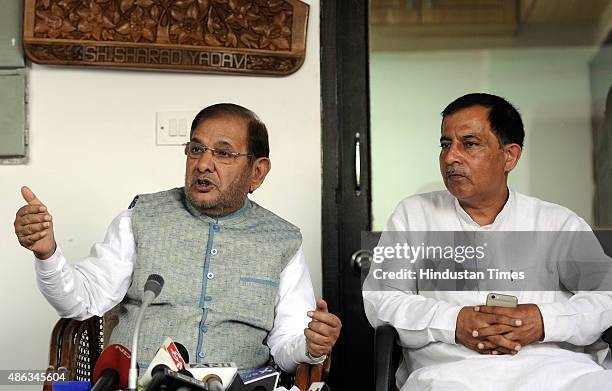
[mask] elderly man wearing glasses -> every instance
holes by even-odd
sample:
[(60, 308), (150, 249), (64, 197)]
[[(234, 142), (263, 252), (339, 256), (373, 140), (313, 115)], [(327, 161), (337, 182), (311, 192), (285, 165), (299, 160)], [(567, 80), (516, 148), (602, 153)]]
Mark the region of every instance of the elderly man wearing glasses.
[(301, 244), (302, 240), (299, 229), (246, 197), (261, 185), (271, 167), (266, 127), (252, 111), (234, 104), (217, 104), (204, 109), (193, 119), (190, 141), (185, 144), (186, 168), (184, 187), (136, 197), (130, 206), (111, 223), (104, 241), (93, 246), (90, 256), (73, 266), (69, 265), (55, 242), (52, 219), (47, 209), (26, 186), (21, 192), (27, 204), (16, 213), (15, 230), (20, 244), (35, 253), (38, 284), (42, 293), (62, 317), (81, 319), (103, 314), (119, 303), (119, 322), (112, 333), (111, 342), (129, 345), (146, 278), (152, 273), (162, 274), (166, 282), (164, 289), (148, 312), (144, 322), (138, 356), (146, 366), (166, 336), (183, 343), (197, 362), (236, 362), (243, 370), (266, 366), (271, 356), (284, 371), (292, 372), (300, 362), (320, 363), (330, 352), (340, 333), (341, 321), (328, 311), (325, 301), (315, 299)]

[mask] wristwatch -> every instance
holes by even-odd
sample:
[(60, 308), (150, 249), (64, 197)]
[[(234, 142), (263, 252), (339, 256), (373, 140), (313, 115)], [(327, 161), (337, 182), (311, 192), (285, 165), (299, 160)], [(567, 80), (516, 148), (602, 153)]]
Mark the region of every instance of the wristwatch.
[(307, 341), (305, 341), (305, 354), (307, 358), (318, 363), (325, 361), (325, 360), (327, 357), (327, 355), (326, 354), (316, 357), (310, 354), (310, 353), (308, 350)]

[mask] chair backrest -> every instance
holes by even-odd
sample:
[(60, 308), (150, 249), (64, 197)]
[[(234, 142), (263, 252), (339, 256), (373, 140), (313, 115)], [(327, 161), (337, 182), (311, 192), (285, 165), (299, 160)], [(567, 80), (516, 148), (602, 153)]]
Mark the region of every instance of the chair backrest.
[[(60, 319), (53, 328), (50, 341), (49, 358), (49, 363), (47, 371), (60, 370), (66, 370), (68, 373), (68, 380), (91, 381), (95, 364), (103, 348), (104, 332), (103, 319), (98, 317), (93, 317), (84, 321), (79, 321), (71, 319)], [(49, 383), (43, 384), (43, 391), (51, 391), (53, 386)]]
[(104, 327), (102, 318), (97, 317), (93, 317), (84, 321), (79, 321), (71, 319), (60, 319), (56, 324), (52, 332), (50, 345), (49, 358), (49, 364), (48, 368), (56, 370), (63, 369), (68, 370), (70, 379), (84, 381), (91, 380), (91, 376), (96, 362), (103, 348)]

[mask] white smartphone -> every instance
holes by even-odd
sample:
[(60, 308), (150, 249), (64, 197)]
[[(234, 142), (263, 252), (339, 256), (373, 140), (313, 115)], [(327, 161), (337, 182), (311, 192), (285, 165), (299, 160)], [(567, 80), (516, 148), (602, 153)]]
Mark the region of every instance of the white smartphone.
[(488, 293), (486, 301), (486, 306), (497, 306), (504, 307), (513, 308), (517, 307), (518, 303), (518, 298), (515, 296), (496, 293)]

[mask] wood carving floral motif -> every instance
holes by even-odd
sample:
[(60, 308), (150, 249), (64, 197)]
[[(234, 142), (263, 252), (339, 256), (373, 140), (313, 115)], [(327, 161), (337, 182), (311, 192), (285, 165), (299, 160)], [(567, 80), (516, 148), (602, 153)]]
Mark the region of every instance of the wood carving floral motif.
[(296, 71), (304, 63), (309, 6), (301, 0), (24, 0), (24, 46), (26, 54), (32, 61), (43, 64), (70, 65), (225, 73), (287, 75)]
[(224, 48), (247, 48), (274, 51), (291, 51), (293, 14), (293, 7), (289, 2), (281, 0), (83, 0), (35, 0), (34, 38), (41, 38), (167, 44), (202, 46)]

